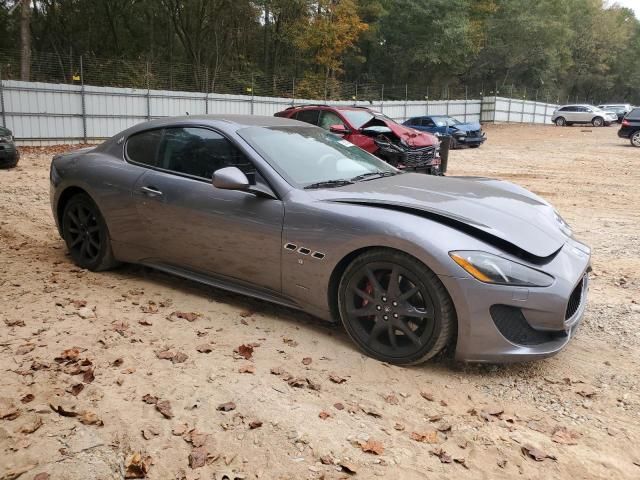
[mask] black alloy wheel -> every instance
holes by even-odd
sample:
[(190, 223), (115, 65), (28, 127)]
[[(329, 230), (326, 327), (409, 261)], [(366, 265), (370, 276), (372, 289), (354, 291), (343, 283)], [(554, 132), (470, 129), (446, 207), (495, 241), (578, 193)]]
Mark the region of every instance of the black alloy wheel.
[(402, 364), (420, 363), (434, 356), (447, 345), (455, 328), (455, 316), (451, 300), (444, 287), (435, 274), (420, 262), (406, 254), (392, 250), (380, 249), (361, 254), (345, 271), (339, 287), (339, 305), (341, 317), (347, 332), (359, 347), (372, 357), (391, 363)]
[(63, 236), (70, 254), (76, 264), (80, 267), (95, 271), (108, 269), (115, 265), (111, 249), (110, 240), (105, 222), (96, 205), (87, 195), (79, 194), (70, 199), (64, 208), (62, 222)]

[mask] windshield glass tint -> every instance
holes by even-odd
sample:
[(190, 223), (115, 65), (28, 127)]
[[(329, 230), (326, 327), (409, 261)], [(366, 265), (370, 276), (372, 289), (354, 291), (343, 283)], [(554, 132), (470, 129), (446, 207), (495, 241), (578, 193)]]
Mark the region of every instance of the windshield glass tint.
[(349, 179), (363, 174), (375, 172), (396, 172), (397, 170), (381, 160), (338, 136), (315, 127), (247, 127), (237, 132), (252, 147), (277, 171), (291, 184), (301, 187), (324, 181)]
[(457, 125), (462, 123), (460, 122), (454, 118), (448, 117), (433, 117), (433, 119), (437, 126), (441, 127), (446, 126), (452, 126)]
[(365, 110), (341, 110), (341, 114), (348, 120), (352, 127), (357, 129), (369, 121), (373, 118), (372, 114)]

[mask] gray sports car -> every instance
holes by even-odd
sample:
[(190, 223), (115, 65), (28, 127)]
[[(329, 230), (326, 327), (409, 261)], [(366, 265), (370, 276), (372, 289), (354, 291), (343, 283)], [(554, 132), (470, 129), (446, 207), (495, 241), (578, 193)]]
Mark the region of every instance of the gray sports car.
[(353, 341), (370, 356), (399, 365), (425, 361), (451, 345), (461, 360), (500, 362), (548, 357), (563, 348), (573, 335), (585, 309), (591, 249), (572, 237), (571, 230), (549, 203), (515, 184), (484, 178), (440, 177), (403, 173), (339, 137), (317, 127), (289, 119), (254, 116), (191, 116), (156, 120), (131, 127), (97, 147), (56, 156), (51, 163), (51, 203), (55, 221), (75, 263), (96, 272), (128, 261), (305, 311), (329, 321), (341, 321)]

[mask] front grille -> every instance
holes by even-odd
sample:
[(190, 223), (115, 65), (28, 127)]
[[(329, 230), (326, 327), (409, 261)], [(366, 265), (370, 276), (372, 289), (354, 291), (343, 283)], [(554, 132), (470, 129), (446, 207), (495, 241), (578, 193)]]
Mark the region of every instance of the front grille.
[(477, 130), (475, 131), (471, 131), (467, 132), (467, 137), (471, 137), (473, 138), (482, 136), (481, 135), (481, 130)]
[(585, 278), (584, 280), (584, 276), (570, 295), (567, 307), (565, 316), (565, 320), (569, 320), (578, 310), (582, 301), (582, 296)]
[(397, 160), (401, 163), (408, 167), (416, 167), (425, 166), (431, 164), (435, 156), (435, 146), (430, 146), (428, 147), (412, 150), (399, 154)]
[(537, 330), (530, 326), (523, 314), (520, 308), (504, 305), (494, 305), (490, 307), (490, 314), (496, 326), (502, 335), (508, 340), (515, 344), (522, 345), (537, 345), (549, 342), (566, 335), (565, 331), (543, 331)]

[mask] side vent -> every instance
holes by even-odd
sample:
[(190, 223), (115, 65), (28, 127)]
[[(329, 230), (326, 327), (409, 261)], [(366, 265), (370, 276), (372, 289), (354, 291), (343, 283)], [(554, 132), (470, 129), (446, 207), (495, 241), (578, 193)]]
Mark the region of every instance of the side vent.
[(295, 251), (297, 249), (297, 245), (290, 243), (288, 243), (283, 247), (287, 250), (291, 251)]
[(298, 252), (303, 255), (309, 255), (311, 253), (310, 249), (303, 247), (302, 247), (298, 249)]
[(311, 256), (316, 259), (321, 260), (325, 257), (325, 254), (320, 252), (315, 251), (317, 252), (313, 252)]

